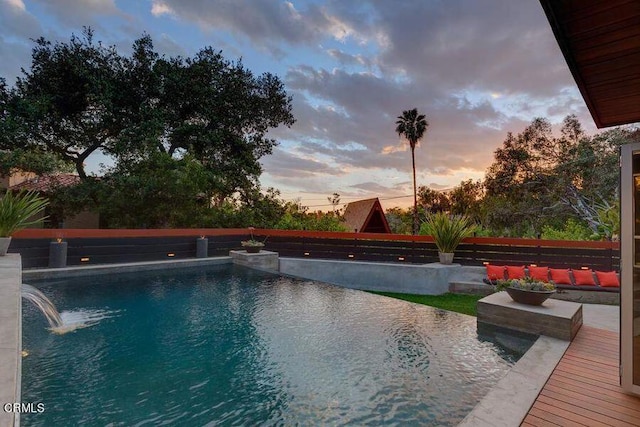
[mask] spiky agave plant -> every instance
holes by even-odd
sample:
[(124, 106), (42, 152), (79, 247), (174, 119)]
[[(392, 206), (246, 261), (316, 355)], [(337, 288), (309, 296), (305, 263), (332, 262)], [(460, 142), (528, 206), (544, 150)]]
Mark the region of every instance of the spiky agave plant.
[(476, 226), (469, 217), (462, 215), (451, 215), (441, 212), (436, 212), (428, 215), (424, 225), (424, 231), (433, 237), (439, 252), (444, 253), (453, 253), (463, 239), (472, 235), (476, 228)]
[(9, 237), (17, 231), (39, 222), (47, 217), (35, 219), (31, 219), (36, 215), (42, 212), (49, 202), (32, 191), (22, 191), (16, 194), (8, 190), (0, 200), (0, 237)]

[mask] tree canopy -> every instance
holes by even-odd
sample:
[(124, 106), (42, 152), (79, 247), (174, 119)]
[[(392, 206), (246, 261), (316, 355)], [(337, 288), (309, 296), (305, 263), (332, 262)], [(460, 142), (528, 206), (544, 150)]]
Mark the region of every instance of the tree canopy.
[[(437, 191), (421, 185), (418, 192), (418, 209), (423, 219), (430, 213), (441, 212), (466, 215), (482, 226), (478, 233), (486, 235), (575, 239), (613, 239), (618, 234), (620, 225), (618, 184), (619, 168), (618, 150), (621, 145), (632, 142), (640, 142), (640, 130), (632, 127), (614, 128), (592, 136), (586, 134), (576, 116), (570, 114), (563, 121), (558, 135), (554, 134), (550, 120), (536, 117), (520, 134), (508, 133), (502, 144), (494, 153), (494, 161), (489, 167), (483, 181), (466, 180), (448, 191)], [(389, 222), (394, 232), (405, 232), (410, 213), (396, 208), (387, 210)]]
[[(239, 61), (229, 61), (211, 47), (203, 48), (192, 57), (166, 57), (155, 51), (151, 37), (145, 34), (133, 43), (131, 55), (124, 55), (114, 47), (95, 42), (92, 29), (86, 29), (81, 36), (72, 36), (68, 42), (52, 42), (42, 38), (35, 40), (30, 68), (10, 87), (0, 80), (0, 150), (5, 150), (0, 160), (4, 174), (14, 168), (43, 173), (67, 165), (76, 171), (85, 185), (92, 187), (92, 197), (99, 210), (116, 224), (129, 226), (186, 224), (183, 220), (170, 217), (169, 208), (180, 205), (187, 210), (212, 201), (217, 207), (235, 196), (246, 202), (259, 186), (258, 178), (262, 171), (259, 159), (271, 153), (277, 142), (268, 136), (269, 130), (281, 125), (289, 126), (294, 123), (291, 101), (278, 77), (270, 73), (255, 75)], [(98, 151), (110, 156), (115, 162), (98, 181), (87, 173), (85, 164), (88, 157)], [(165, 211), (162, 219), (149, 210)], [(150, 198), (157, 202), (154, 208), (148, 204)], [(6, 154), (22, 150), (20, 156)]]
[(560, 226), (571, 218), (583, 222), (595, 235), (600, 233), (609, 238), (614, 234), (613, 225), (606, 222), (612, 218), (607, 212), (615, 209), (618, 197), (618, 147), (637, 139), (638, 135), (633, 129), (615, 128), (593, 136), (586, 135), (576, 117), (571, 115), (564, 119), (559, 137), (554, 137), (549, 121), (541, 118), (535, 119), (523, 132), (516, 135), (508, 134), (501, 148), (496, 150), (494, 163), (490, 166), (485, 179), (487, 214), (487, 224), (494, 229), (503, 229), (506, 233), (525, 234), (539, 234), (545, 226)]

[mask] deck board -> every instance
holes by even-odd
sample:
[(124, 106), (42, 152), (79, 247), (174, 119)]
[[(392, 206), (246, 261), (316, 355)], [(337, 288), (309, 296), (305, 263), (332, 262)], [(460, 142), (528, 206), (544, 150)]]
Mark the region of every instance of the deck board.
[(619, 385), (619, 333), (583, 326), (556, 367), (523, 421), (521, 426), (640, 426), (640, 397), (625, 394)]

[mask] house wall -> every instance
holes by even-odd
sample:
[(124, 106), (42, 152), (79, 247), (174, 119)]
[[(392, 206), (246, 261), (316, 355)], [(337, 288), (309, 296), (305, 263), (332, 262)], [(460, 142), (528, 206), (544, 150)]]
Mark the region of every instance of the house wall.
[(99, 228), (99, 214), (95, 212), (87, 210), (84, 210), (78, 214), (64, 219), (63, 224), (63, 228), (68, 229), (95, 229)]
[(11, 175), (5, 176), (0, 176), (0, 189), (5, 190), (12, 186), (17, 185), (23, 182), (36, 177), (35, 173), (16, 171), (12, 171)]

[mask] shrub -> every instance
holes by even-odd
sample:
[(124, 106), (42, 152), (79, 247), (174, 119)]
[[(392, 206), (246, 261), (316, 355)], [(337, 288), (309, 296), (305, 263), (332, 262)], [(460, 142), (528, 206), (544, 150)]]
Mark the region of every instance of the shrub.
[(37, 193), (31, 191), (27, 192), (21, 192), (15, 195), (8, 189), (4, 196), (0, 200), (0, 237), (9, 237), (15, 232), (41, 221), (46, 218), (31, 219), (36, 215), (42, 212), (48, 203), (48, 201), (38, 196)]
[(469, 217), (462, 215), (451, 215), (441, 212), (437, 212), (429, 215), (421, 227), (421, 234), (427, 234), (432, 236), (439, 251), (445, 253), (452, 253), (463, 239), (472, 235), (477, 226), (471, 221)]

